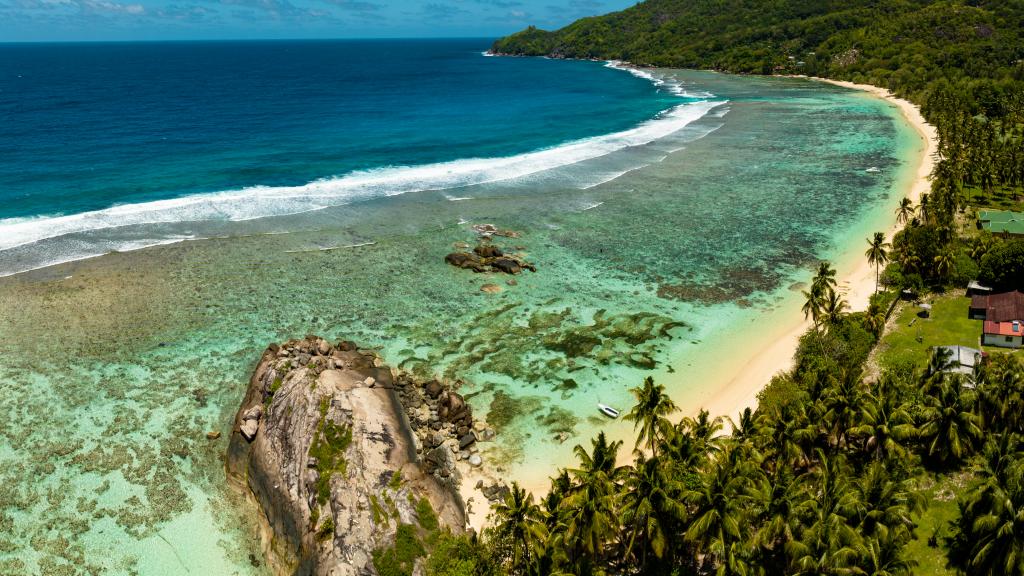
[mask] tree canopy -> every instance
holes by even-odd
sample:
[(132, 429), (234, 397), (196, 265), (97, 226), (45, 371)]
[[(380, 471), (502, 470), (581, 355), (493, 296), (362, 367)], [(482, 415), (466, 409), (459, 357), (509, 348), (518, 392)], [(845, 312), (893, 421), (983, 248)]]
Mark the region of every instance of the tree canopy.
[[(533, 27), (495, 42), (493, 51), (506, 54), (625, 60), (640, 65), (720, 70), (739, 73), (799, 73), (862, 81), (908, 93), (921, 93), (936, 80), (1024, 78), (1024, 4), (1019, 0), (826, 0), (811, 2), (800, 0), (647, 0), (620, 12), (582, 19), (551, 33)], [(974, 104), (990, 113), (997, 111), (999, 95), (1006, 87), (997, 83), (973, 93)]]

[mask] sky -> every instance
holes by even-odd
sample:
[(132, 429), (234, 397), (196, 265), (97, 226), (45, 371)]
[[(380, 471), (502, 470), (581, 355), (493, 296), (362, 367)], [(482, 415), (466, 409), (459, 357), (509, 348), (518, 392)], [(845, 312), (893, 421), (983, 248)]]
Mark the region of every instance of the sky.
[(620, 10), (634, 4), (635, 0), (230, 0), (0, 0), (0, 42), (47, 41), (193, 40), (210, 39), (473, 37), (498, 37), (532, 25), (547, 29), (555, 29), (582, 17)]

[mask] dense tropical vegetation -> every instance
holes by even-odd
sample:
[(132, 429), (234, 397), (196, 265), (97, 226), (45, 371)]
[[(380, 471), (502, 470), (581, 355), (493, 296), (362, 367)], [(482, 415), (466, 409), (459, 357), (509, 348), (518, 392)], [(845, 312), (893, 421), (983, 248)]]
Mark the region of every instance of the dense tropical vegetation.
[[(915, 565), (905, 552), (925, 505), (916, 484), (928, 475), (970, 468), (977, 478), (962, 495), (954, 535), (946, 545), (952, 565), (974, 575), (1024, 575), (1024, 367), (1014, 355), (999, 356), (970, 376), (942, 372), (945, 357), (937, 356), (927, 368), (886, 370), (876, 381), (862, 378), (862, 366), (874, 340), (864, 326), (865, 314), (842, 314), (804, 336), (793, 372), (776, 377), (760, 396), (760, 407), (729, 422), (703, 412), (692, 418), (672, 419), (678, 411), (662, 387), (649, 378), (633, 391), (638, 402), (628, 415), (637, 432), (632, 464), (622, 464), (626, 448), (602, 435), (575, 449), (578, 463), (552, 479), (550, 492), (539, 501), (515, 484), (493, 511), (493, 525), (478, 539), (466, 539), (467, 549), (476, 552), (460, 574), (718, 574), (722, 575), (841, 574), (892, 575), (913, 574)], [(824, 285), (829, 269), (825, 265), (815, 280)]]
[(497, 41), (492, 49), (498, 53), (628, 61), (638, 65), (720, 70), (741, 73), (763, 74), (794, 70), (813, 75), (867, 80), (877, 85), (900, 87), (908, 93), (925, 93), (932, 82), (942, 79), (950, 81), (1019, 77), (1024, 33), (1024, 5), (1018, 0), (821, 0), (813, 2), (797, 0), (647, 0), (620, 12), (580, 20), (554, 32), (531, 28)]
[(925, 365), (866, 365), (899, 298), (961, 287), (978, 278), (1002, 289), (1024, 288), (1024, 240), (997, 238), (975, 226), (974, 207), (1020, 207), (1024, 170), (1024, 2), (981, 0), (648, 0), (619, 13), (582, 20), (554, 33), (531, 28), (494, 44), (500, 53), (626, 60), (642, 65), (706, 68), (743, 73), (800, 73), (875, 84), (913, 100), (937, 129), (940, 149), (930, 191), (916, 204), (905, 198), (895, 212), (902, 229), (889, 243), (881, 232), (868, 239), (865, 255), (876, 269), (877, 289), (866, 312), (849, 312), (828, 262), (821, 263), (804, 294), (803, 312), (813, 326), (800, 341), (792, 371), (776, 376), (759, 396), (759, 408), (726, 420), (704, 413), (685, 419), (662, 387), (649, 378), (634, 390), (636, 404), (626, 416), (636, 427), (632, 450), (601, 435), (575, 450), (577, 463), (552, 479), (550, 491), (539, 501), (515, 484), (493, 512), (491, 527), (478, 537), (461, 537), (459, 571), (427, 569), (429, 574), (701, 574), (734, 575), (815, 574), (914, 575), (917, 563), (908, 550), (928, 509), (922, 485), (941, 478), (966, 478), (956, 498), (957, 512), (944, 537), (922, 535), (951, 570), (974, 575), (1024, 575), (1024, 363), (1015, 355), (995, 354), (971, 374), (951, 373), (949, 359), (938, 353)]

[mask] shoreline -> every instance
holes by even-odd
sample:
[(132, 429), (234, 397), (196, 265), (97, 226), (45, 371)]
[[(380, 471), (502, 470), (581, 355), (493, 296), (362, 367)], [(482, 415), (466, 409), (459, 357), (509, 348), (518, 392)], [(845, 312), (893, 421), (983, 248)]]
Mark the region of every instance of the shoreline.
[[(793, 322), (777, 333), (779, 337), (763, 348), (738, 369), (733, 377), (714, 393), (700, 406), (714, 416), (738, 414), (747, 408), (756, 409), (757, 396), (776, 374), (793, 368), (793, 359), (800, 337), (813, 325), (802, 317), (798, 309), (794, 309)], [(895, 96), (885, 89), (870, 85), (813, 77), (795, 76), (859, 91), (894, 105), (922, 141), (910, 178), (906, 184), (904, 196), (917, 205), (922, 195), (930, 189), (930, 177), (938, 150), (937, 136), (934, 127), (926, 122), (917, 106), (906, 100)], [(847, 255), (855, 257), (857, 264), (853, 269), (845, 271), (839, 266), (837, 278), (840, 291), (848, 302), (850, 311), (865, 311), (875, 288), (875, 270), (860, 252), (861, 246), (851, 247)], [(891, 242), (900, 227), (893, 212), (885, 232), (887, 242)]]
[[(811, 327), (811, 322), (803, 319), (796, 297), (789, 298), (762, 320), (774, 323), (777, 329), (765, 332), (758, 342), (750, 343), (758, 351), (724, 375), (722, 366), (734, 366), (725, 362), (710, 362), (716, 367), (708, 376), (716, 383), (701, 390), (694, 390), (686, 384), (695, 380), (695, 373), (680, 371), (672, 375), (662, 373), (659, 377), (680, 406), (685, 406), (677, 417), (693, 416), (703, 409), (708, 411), (712, 417), (723, 416), (733, 418), (747, 408), (756, 409), (758, 395), (778, 373), (790, 370), (800, 337)], [(895, 97), (886, 90), (873, 86), (819, 78), (801, 77), (863, 92), (867, 96), (884, 100), (897, 108), (902, 118), (915, 132), (919, 141), (916, 154), (893, 189), (904, 191), (894, 201), (907, 197), (917, 205), (922, 194), (930, 189), (930, 177), (939, 147), (934, 128), (924, 120), (918, 107), (907, 100)], [(839, 289), (853, 311), (865, 310), (875, 289), (875, 269), (867, 261), (860, 244), (865, 239), (857, 237), (855, 245), (848, 246), (832, 264), (836, 266)], [(464, 475), (461, 491), (464, 501), (472, 504), (472, 513), (467, 509), (467, 521), (478, 531), (487, 525), (486, 518), (490, 511), (487, 501), (480, 501), (474, 486), (480, 478), (487, 482), (498, 480), (501, 475), (495, 471), (475, 469)], [(514, 478), (537, 499), (547, 492), (549, 479), (546, 473)], [(887, 213), (884, 228), (888, 243), (900, 228), (896, 220), (895, 203)], [(632, 446), (632, 428), (616, 428), (609, 430), (609, 440), (623, 440), (626, 446)], [(624, 464), (631, 456), (627, 449), (618, 456)]]

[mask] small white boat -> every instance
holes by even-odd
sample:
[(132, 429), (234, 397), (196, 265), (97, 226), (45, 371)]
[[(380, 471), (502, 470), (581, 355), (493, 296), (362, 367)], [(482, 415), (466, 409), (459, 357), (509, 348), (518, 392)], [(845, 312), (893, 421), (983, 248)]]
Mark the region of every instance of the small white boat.
[(608, 417), (613, 419), (618, 418), (620, 414), (619, 411), (609, 406), (602, 403), (598, 403), (598, 408), (601, 413)]
[(872, 173), (877, 173), (881, 172), (881, 169), (877, 167), (871, 167), (867, 169), (866, 168), (865, 172)]

